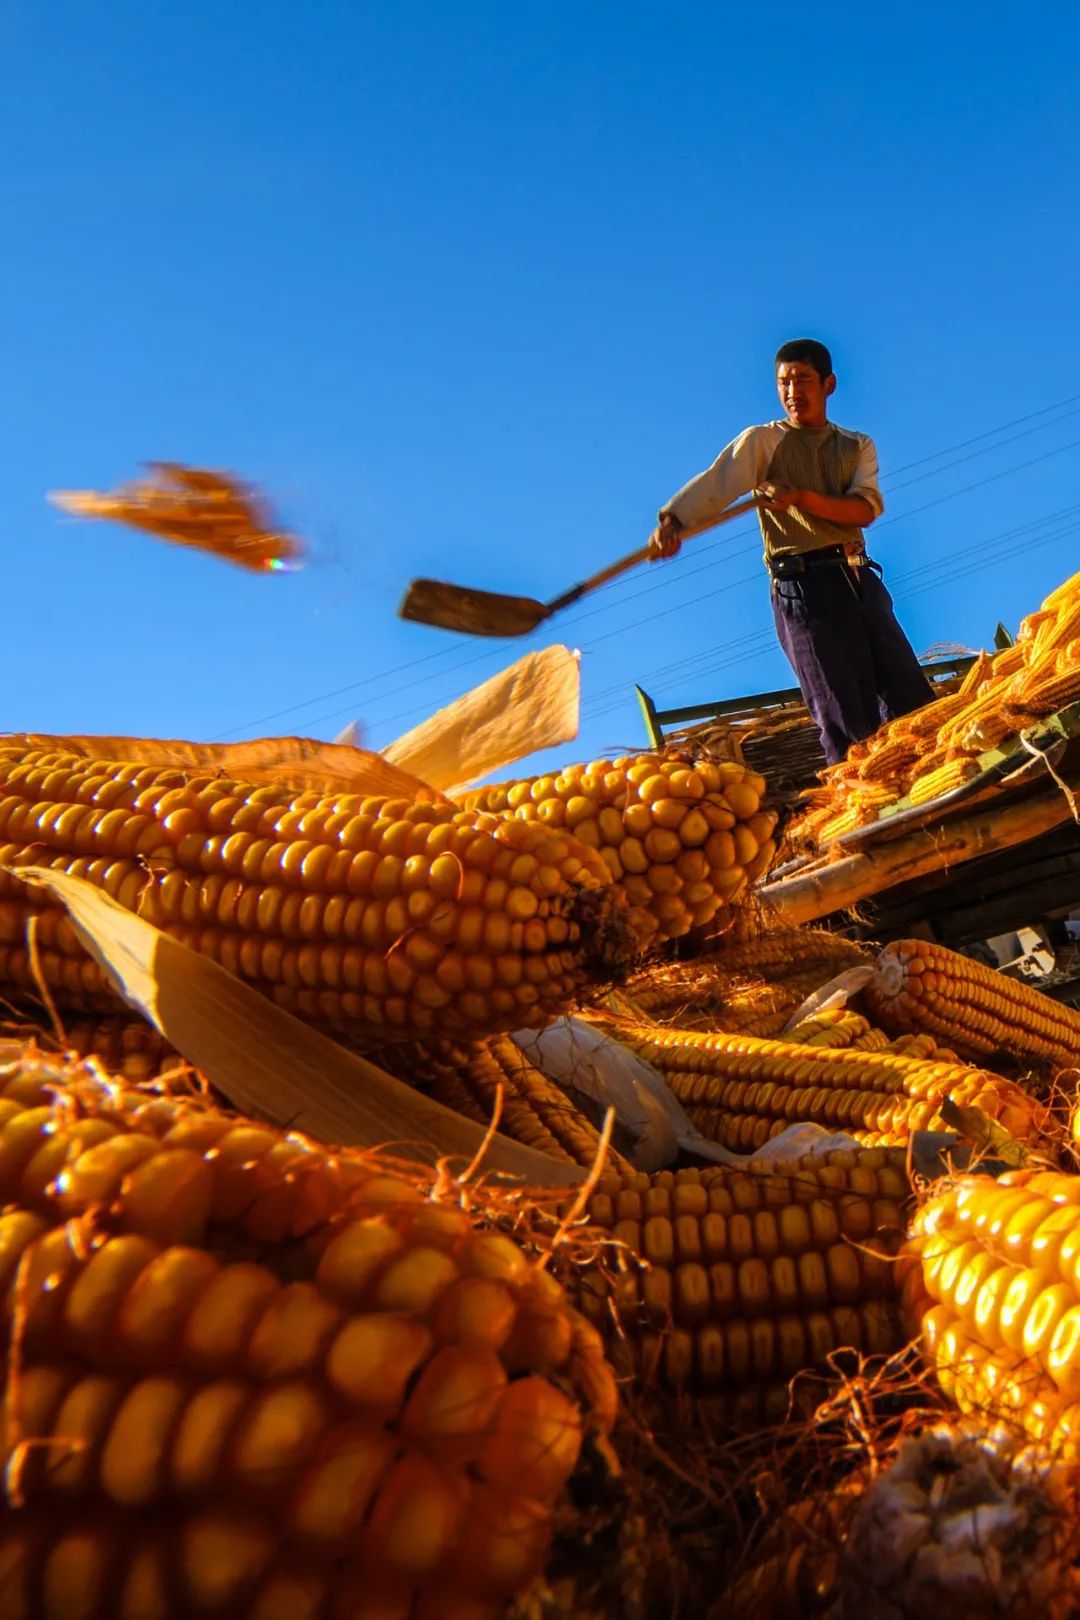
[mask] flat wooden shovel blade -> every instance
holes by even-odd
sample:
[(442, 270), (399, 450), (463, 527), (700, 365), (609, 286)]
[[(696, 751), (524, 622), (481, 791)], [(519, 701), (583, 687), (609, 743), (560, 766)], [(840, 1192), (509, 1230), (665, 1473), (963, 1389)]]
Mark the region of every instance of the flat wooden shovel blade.
[(498, 637), (512, 637), (526, 634), (537, 627), (548, 615), (548, 607), (534, 599), (502, 594), (426, 579), (417, 579), (410, 584), (399, 608), (399, 616), (405, 619), (465, 634)]

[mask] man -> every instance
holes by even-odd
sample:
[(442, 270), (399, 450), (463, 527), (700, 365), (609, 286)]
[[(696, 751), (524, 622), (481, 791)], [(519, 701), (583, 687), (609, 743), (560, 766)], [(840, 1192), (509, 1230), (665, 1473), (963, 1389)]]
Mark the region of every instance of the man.
[(875, 446), (868, 436), (835, 427), (827, 418), (827, 402), (837, 386), (828, 349), (813, 339), (784, 343), (775, 357), (776, 388), (787, 419), (746, 429), (722, 451), (712, 466), (691, 481), (663, 507), (649, 545), (653, 560), (676, 555), (683, 531), (707, 523), (731, 503), (752, 491), (757, 495), (777, 634), (820, 734), (828, 763), (843, 759), (852, 743), (871, 734), (884, 722), (921, 706), (931, 698), (930, 686), (896, 617), (878, 565), (867, 558), (862, 530), (883, 513)]

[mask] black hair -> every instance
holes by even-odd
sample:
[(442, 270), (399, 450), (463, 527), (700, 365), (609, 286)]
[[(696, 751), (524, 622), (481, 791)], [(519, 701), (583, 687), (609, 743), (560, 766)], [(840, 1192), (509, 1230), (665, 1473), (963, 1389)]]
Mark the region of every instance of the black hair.
[(805, 362), (812, 366), (823, 380), (833, 373), (832, 362), (830, 352), (825, 345), (814, 339), (802, 338), (784, 343), (777, 351), (774, 362), (774, 369), (784, 362)]

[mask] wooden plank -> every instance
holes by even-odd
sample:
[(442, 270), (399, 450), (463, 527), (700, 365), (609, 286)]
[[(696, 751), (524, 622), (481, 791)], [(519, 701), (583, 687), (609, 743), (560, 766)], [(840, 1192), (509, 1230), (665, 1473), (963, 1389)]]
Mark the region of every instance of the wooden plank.
[(1067, 822), (1072, 814), (1063, 791), (1053, 784), (1038, 794), (1003, 804), (927, 829), (920, 829), (890, 843), (839, 860), (822, 870), (793, 876), (759, 890), (759, 897), (777, 920), (788, 926), (809, 922), (849, 908), (871, 896), (934, 871), (946, 871), (992, 852), (1012, 848)]
[(973, 904), (1011, 890), (1021, 889), (1045, 876), (1057, 874), (1067, 888), (1080, 861), (1080, 828), (1070, 821), (1019, 848), (980, 857), (957, 869), (937, 870), (883, 893), (869, 903), (870, 926), (894, 926), (894, 919), (906, 916), (923, 916), (947, 906)]

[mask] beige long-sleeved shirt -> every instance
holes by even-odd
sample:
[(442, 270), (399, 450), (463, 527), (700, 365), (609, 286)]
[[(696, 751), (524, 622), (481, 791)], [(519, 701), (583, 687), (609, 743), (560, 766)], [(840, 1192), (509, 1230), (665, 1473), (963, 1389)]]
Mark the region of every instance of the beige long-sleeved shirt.
[[(746, 429), (723, 450), (711, 466), (684, 486), (660, 511), (672, 515), (685, 527), (701, 525), (765, 481), (779, 482), (831, 496), (859, 496), (869, 504), (876, 518), (885, 508), (879, 485), (877, 452), (869, 436), (828, 424), (819, 432), (794, 427), (786, 421), (775, 421)], [(838, 544), (861, 543), (862, 533), (858, 528), (830, 523), (790, 507), (787, 511), (758, 511), (767, 557), (784, 552), (803, 553)]]

